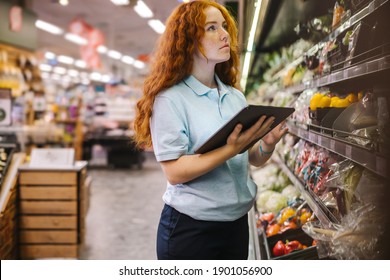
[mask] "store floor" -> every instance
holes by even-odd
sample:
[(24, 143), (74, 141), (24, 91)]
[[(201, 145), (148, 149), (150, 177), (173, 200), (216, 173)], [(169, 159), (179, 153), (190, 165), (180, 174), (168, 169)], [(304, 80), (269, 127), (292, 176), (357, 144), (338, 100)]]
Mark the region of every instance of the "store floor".
[(166, 185), (162, 170), (156, 161), (152, 153), (147, 153), (143, 169), (139, 170), (135, 168), (125, 169), (91, 169), (87, 172), (93, 179), (90, 191), (90, 204), (86, 219), (86, 229), (85, 244), (81, 247), (80, 258), (94, 260), (151, 260), (156, 259), (156, 234), (159, 218), (163, 205), (162, 196)]

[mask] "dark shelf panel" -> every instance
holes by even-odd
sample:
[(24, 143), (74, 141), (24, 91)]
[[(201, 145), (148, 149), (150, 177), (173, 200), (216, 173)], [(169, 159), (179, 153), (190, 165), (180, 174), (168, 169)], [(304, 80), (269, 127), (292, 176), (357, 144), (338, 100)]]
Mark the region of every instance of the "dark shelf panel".
[(315, 144), (342, 156), (353, 161), (366, 168), (383, 177), (388, 177), (387, 171), (386, 160), (385, 158), (378, 155), (373, 151), (353, 144), (347, 143), (332, 137), (304, 129), (296, 126), (290, 123), (289, 126), (289, 132), (307, 141)]

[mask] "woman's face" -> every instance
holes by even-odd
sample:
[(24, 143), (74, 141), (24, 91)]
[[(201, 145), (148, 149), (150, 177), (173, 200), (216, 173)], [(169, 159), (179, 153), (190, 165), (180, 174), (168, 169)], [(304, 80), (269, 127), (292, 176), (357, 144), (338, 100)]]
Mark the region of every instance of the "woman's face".
[(206, 58), (201, 54), (199, 50), (196, 51), (194, 59), (197, 60), (204, 60), (207, 58), (209, 63), (216, 63), (224, 62), (230, 59), (230, 37), (227, 31), (227, 24), (221, 12), (216, 8), (211, 6), (205, 10), (206, 20), (205, 27), (205, 32), (204, 36), (201, 40), (200, 43), (203, 48), (204, 54)]

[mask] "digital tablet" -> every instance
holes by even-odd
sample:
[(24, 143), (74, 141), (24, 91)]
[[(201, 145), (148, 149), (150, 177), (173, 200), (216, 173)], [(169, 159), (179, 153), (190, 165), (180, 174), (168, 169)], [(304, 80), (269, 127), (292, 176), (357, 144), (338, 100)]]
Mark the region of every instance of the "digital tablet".
[[(272, 116), (275, 117), (275, 120), (271, 126), (271, 130), (283, 121), (292, 114), (295, 110), (294, 108), (286, 107), (260, 106), (262, 105), (248, 105), (241, 110), (234, 116), (224, 125), (209, 138), (205, 143), (195, 150), (195, 154), (202, 154), (220, 147), (226, 144), (227, 139), (234, 129), (237, 124), (241, 123), (243, 126), (243, 131), (249, 128), (257, 122), (261, 116), (266, 115), (267, 119)], [(240, 153), (244, 152), (265, 135), (264, 134), (249, 145), (242, 151)]]

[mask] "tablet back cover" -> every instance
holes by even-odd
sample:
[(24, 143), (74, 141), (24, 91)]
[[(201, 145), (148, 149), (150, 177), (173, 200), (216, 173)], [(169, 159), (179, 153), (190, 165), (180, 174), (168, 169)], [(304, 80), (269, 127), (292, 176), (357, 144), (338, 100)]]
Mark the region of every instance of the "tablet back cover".
[[(286, 107), (279, 107), (256, 105), (248, 105), (241, 110), (233, 117), (222, 127), (217, 131), (202, 145), (197, 149), (195, 151), (196, 154), (202, 154), (220, 147), (226, 144), (226, 141), (228, 137), (234, 129), (237, 124), (240, 123), (243, 125), (243, 131), (249, 128), (256, 123), (261, 116), (266, 115), (268, 119), (269, 117), (274, 116), (275, 120), (271, 127), (271, 130), (292, 114), (295, 110), (294, 108)], [(256, 142), (264, 136), (264, 135), (246, 147), (241, 153), (245, 152), (249, 148)]]

